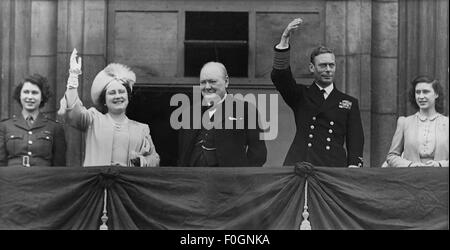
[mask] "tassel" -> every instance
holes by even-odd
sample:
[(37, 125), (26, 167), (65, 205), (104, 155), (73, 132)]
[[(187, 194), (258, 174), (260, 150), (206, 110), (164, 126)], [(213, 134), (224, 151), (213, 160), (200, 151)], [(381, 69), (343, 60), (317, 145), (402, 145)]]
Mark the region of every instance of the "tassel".
[(105, 187), (104, 192), (104, 201), (103, 216), (101, 217), (102, 223), (102, 224), (99, 229), (102, 230), (108, 230), (108, 225), (107, 227), (106, 223), (108, 219), (106, 206), (107, 204), (107, 191)]
[(300, 226), (300, 230), (311, 230), (311, 225), (309, 221), (308, 220), (309, 215), (307, 203), (308, 197), (308, 182), (309, 181), (305, 180), (305, 202), (304, 209), (302, 214), (303, 220)]

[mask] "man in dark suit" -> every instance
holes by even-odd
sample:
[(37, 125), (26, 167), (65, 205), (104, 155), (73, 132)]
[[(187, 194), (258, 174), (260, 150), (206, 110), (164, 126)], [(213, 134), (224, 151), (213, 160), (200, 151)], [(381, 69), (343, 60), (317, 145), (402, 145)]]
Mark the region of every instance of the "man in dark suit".
[[(262, 166), (266, 160), (267, 151), (265, 143), (260, 137), (262, 131), (259, 127), (257, 111), (255, 106), (245, 101), (236, 99), (226, 91), (229, 83), (229, 78), (225, 67), (223, 64), (215, 62), (209, 62), (202, 67), (200, 75), (200, 86), (202, 98), (202, 106), (201, 116), (196, 117), (194, 109), (196, 107), (201, 108), (198, 103), (191, 106), (192, 122), (189, 129), (184, 128), (179, 130), (179, 158), (178, 165), (186, 167), (237, 167)], [(201, 125), (197, 128), (192, 124), (199, 121), (200, 118), (202, 120)]]
[(289, 39), (292, 31), (297, 29), (303, 22), (300, 17), (288, 24), (281, 37), (280, 43), (275, 46), (274, 64), (271, 76), (273, 83), (285, 101), (293, 109), (296, 125), (296, 134), (285, 160), (284, 165), (291, 165), (303, 161), (319, 166), (336, 167), (361, 167), (363, 163), (362, 155), (363, 153), (364, 137), (358, 104), (358, 100), (337, 90), (334, 84), (334, 76), (336, 68), (335, 56), (329, 48), (321, 46), (313, 50), (310, 60), (309, 69), (315, 79), (310, 86), (297, 85), (293, 77), (289, 64), (290, 54)]

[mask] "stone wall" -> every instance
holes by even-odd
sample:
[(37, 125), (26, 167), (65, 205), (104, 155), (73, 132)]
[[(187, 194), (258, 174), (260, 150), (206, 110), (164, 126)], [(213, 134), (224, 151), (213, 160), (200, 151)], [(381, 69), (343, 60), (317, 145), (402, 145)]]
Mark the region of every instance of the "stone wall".
[[(408, 105), (407, 94), (408, 84), (417, 74), (428, 74), (441, 80), (446, 93), (445, 108), (448, 115), (448, 0), (368, 0), (326, 1), (311, 2), (310, 10), (319, 15), (323, 22), (319, 24), (326, 45), (335, 49), (337, 61), (337, 88), (359, 99), (365, 135), (364, 158), (366, 167), (379, 167), (387, 154), (399, 115), (408, 115), (414, 112)], [(27, 74), (37, 72), (47, 76), (56, 98), (51, 99), (43, 111), (53, 116), (59, 107), (59, 99), (64, 93), (66, 82), (69, 56), (73, 48), (77, 48), (83, 56), (83, 74), (80, 80), (80, 97), (90, 107), (89, 91), (91, 80), (111, 59), (111, 32), (115, 28), (107, 20), (112, 20), (111, 11), (112, 6), (121, 6), (125, 3), (117, 0), (31, 0), (1, 0), (0, 5), (0, 63), (1, 69), (0, 94), (0, 118), (8, 117), (19, 110), (19, 106), (12, 101), (11, 94), (15, 85)], [(282, 124), (278, 140), (267, 143), (271, 149), (268, 165), (281, 165), (295, 130), (292, 112), (280, 98), (280, 116), (287, 122)], [(298, 1), (286, 1), (280, 6), (280, 1), (258, 0), (239, 1), (227, 0), (238, 5), (239, 9), (257, 7), (263, 12), (282, 8), (292, 10), (292, 13), (301, 13), (304, 9), (294, 7), (300, 6)], [(69, 142), (69, 165), (77, 166), (81, 165), (83, 146), (82, 134), (72, 128), (66, 127)], [(250, 79), (257, 84), (245, 90), (237, 87), (232, 91), (276, 93), (268, 78), (263, 79)], [(162, 0), (126, 2), (135, 4), (134, 9), (150, 5), (161, 6)], [(256, 29), (257, 25), (253, 20), (250, 24), (250, 29)], [(209, 6), (215, 6), (215, 1), (204, 1)], [(251, 69), (259, 60), (248, 62)], [(177, 1), (167, 1), (169, 6), (176, 5)], [(250, 40), (255, 41), (255, 34), (250, 34)], [(253, 11), (249, 16), (253, 18), (258, 15)], [(193, 79), (184, 79), (185, 84)], [(262, 53), (258, 56), (268, 57)]]

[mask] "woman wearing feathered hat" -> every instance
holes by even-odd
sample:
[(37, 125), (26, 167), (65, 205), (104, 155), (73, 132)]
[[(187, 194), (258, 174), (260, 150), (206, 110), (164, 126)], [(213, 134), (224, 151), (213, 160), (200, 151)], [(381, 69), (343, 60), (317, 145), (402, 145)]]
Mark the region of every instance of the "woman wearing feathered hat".
[(91, 97), (93, 102), (96, 107), (86, 109), (79, 98), (77, 90), (78, 84), (78, 77), (81, 73), (81, 58), (77, 59), (77, 52), (75, 48), (70, 58), (70, 66), (68, 83), (65, 95), (61, 100), (61, 109), (57, 112), (61, 115), (65, 114), (68, 123), (83, 131), (86, 131), (86, 141), (84, 166), (102, 166), (109, 165), (150, 167), (159, 165), (159, 156), (156, 151), (150, 135), (150, 131), (148, 125), (128, 119), (125, 112), (129, 102), (131, 92), (137, 76), (127, 66), (113, 62), (97, 74), (92, 84), (91, 91)]

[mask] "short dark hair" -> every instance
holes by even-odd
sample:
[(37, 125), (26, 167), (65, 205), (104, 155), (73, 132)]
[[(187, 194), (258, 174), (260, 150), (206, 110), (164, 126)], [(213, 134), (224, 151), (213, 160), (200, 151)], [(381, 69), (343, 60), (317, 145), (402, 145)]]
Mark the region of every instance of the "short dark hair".
[(438, 97), (435, 101), (435, 107), (436, 111), (442, 114), (444, 111), (444, 93), (443, 89), (441, 85), (437, 79), (433, 79), (427, 76), (417, 76), (411, 83), (411, 87), (409, 91), (409, 99), (410, 103), (413, 107), (415, 110), (419, 110), (419, 107), (416, 101), (415, 94), (415, 89), (418, 83), (426, 83), (431, 84), (435, 92), (438, 96)]
[(310, 57), (310, 61), (314, 66), (315, 62), (314, 60), (315, 58), (315, 57), (321, 54), (329, 53), (334, 54), (333, 50), (330, 48), (321, 45), (312, 50)]
[(47, 83), (47, 79), (43, 76), (36, 73), (35, 74), (27, 76), (16, 86), (14, 90), (13, 97), (19, 104), (21, 106), (22, 106), (20, 98), (21, 91), (25, 83), (28, 82), (35, 85), (40, 89), (41, 93), (41, 102), (39, 108), (45, 107), (44, 106), (52, 95), (51, 90), (50, 92), (50, 87)]
[[(98, 109), (99, 108), (100, 109), (99, 111), (104, 114), (107, 113), (107, 107), (105, 106), (106, 102), (106, 94), (107, 88), (105, 87), (100, 94), (98, 101), (99, 105)], [(127, 92), (128, 100), (130, 103), (131, 99), (131, 95), (132, 91), (130, 86), (128, 85), (130, 84), (122, 84), (125, 88)]]

